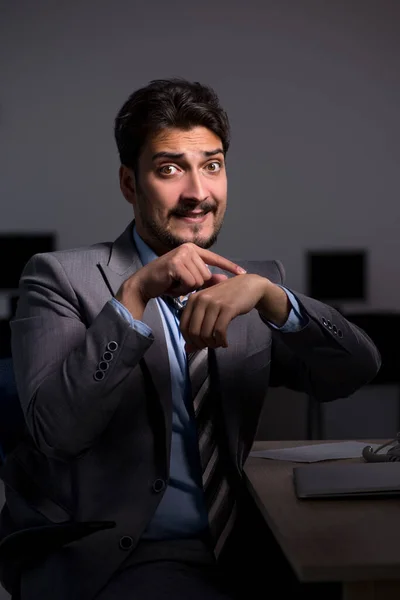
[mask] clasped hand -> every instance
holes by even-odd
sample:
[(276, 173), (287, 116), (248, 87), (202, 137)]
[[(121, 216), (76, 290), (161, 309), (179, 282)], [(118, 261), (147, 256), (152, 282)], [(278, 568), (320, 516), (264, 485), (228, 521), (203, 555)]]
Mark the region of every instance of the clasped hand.
[[(135, 319), (141, 320), (147, 303), (152, 298), (168, 295), (174, 297), (190, 295), (186, 306), (181, 315), (180, 328), (189, 351), (206, 347), (215, 348), (228, 346), (227, 331), (230, 322), (239, 315), (247, 313), (255, 307), (269, 310), (270, 296), (274, 300), (271, 288), (278, 288), (267, 279), (255, 274), (248, 274), (237, 264), (208, 250), (203, 249), (191, 243), (185, 243), (151, 262), (142, 268), (125, 281), (115, 297), (131, 312)], [(219, 267), (235, 276), (230, 278), (224, 274), (212, 274), (207, 265)]]
[(235, 317), (247, 313), (257, 305), (265, 291), (267, 280), (255, 274), (242, 274), (231, 278), (227, 278), (190, 295), (186, 306), (182, 313), (180, 324), (180, 328), (187, 345), (188, 350), (199, 349), (207, 347), (213, 348), (228, 347), (227, 332), (229, 324)]

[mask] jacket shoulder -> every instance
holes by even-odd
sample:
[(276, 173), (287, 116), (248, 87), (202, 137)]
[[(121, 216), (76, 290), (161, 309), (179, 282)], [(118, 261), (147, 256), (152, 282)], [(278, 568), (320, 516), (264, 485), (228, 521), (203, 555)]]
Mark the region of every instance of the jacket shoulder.
[(59, 262), (62, 264), (67, 264), (73, 262), (85, 261), (94, 262), (103, 261), (109, 258), (113, 242), (102, 242), (91, 245), (78, 247), (69, 249), (53, 251), (54, 252), (44, 253), (40, 255), (43, 260), (55, 258)]

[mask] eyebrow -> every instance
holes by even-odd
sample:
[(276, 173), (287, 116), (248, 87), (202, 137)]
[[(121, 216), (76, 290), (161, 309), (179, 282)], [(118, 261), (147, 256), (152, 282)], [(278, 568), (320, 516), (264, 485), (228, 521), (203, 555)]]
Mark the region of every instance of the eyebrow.
[[(183, 153), (177, 153), (161, 151), (152, 156), (152, 161), (161, 158), (167, 158), (173, 160), (179, 159), (184, 157), (186, 155)], [(223, 148), (218, 148), (208, 151), (203, 151), (202, 153), (206, 158), (214, 156), (218, 154), (223, 154)]]

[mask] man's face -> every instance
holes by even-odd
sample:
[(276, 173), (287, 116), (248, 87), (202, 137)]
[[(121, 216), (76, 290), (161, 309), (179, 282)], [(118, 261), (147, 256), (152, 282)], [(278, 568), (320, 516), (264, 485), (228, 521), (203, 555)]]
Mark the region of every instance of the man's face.
[(185, 242), (192, 242), (203, 248), (208, 248), (213, 245), (221, 228), (226, 207), (227, 195), (227, 179), (221, 139), (208, 129), (203, 127), (195, 127), (187, 131), (175, 128), (159, 131), (148, 139), (143, 149), (139, 160), (137, 177), (134, 183), (134, 192), (129, 198), (123, 188), (124, 175), (121, 173), (121, 187), (125, 196), (134, 206), (137, 232), (159, 256)]

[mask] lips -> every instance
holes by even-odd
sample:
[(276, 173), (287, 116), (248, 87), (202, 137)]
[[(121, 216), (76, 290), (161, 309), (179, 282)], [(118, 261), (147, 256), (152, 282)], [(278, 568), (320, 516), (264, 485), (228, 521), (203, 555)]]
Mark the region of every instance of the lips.
[(205, 216), (209, 213), (202, 212), (199, 212), (195, 213), (186, 213), (183, 215), (179, 215), (185, 218), (200, 218)]
[(182, 215), (176, 215), (179, 219), (187, 223), (191, 223), (192, 224), (196, 223), (199, 224), (204, 223), (207, 218), (209, 211), (205, 212), (201, 211), (203, 212), (195, 213), (186, 213)]
[(178, 217), (185, 218), (200, 218), (206, 216), (210, 211), (206, 210), (208, 211), (197, 211), (181, 213), (176, 213), (177, 218)]

